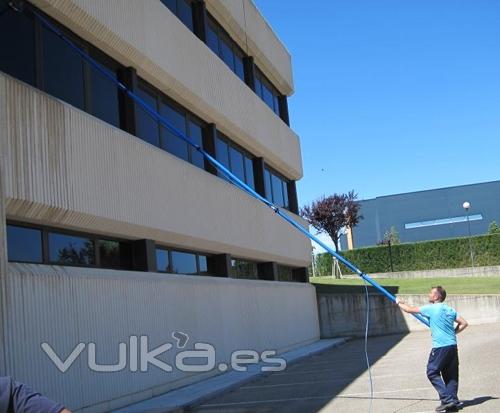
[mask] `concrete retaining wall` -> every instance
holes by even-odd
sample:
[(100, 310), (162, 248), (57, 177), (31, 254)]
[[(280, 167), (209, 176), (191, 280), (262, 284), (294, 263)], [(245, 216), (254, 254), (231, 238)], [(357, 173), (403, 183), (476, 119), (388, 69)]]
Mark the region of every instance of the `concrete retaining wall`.
[[(88, 367), (88, 343), (96, 343), (97, 363), (112, 364), (118, 363), (118, 347), (120, 342), (129, 343), (130, 335), (149, 336), (149, 350), (170, 342), (175, 346), (159, 358), (172, 366), (178, 351), (171, 332), (180, 331), (190, 336), (186, 349), (192, 350), (195, 342), (211, 343), (216, 348), (217, 364), (230, 361), (230, 353), (238, 349), (251, 349), (260, 352), (267, 349), (282, 352), (319, 339), (319, 331), (315, 291), (311, 285), (306, 284), (130, 272), (97, 269), (9, 263), (5, 278), (6, 297), (4, 334), (5, 338), (6, 374), (32, 385), (46, 395), (65, 404), (72, 410), (80, 412), (104, 412), (150, 397), (218, 373), (217, 369), (207, 373), (166, 372), (153, 366), (146, 372), (131, 372), (129, 363), (124, 370), (113, 373), (94, 372)], [(66, 373), (60, 373), (40, 347), (43, 342), (48, 342), (62, 360), (66, 359), (80, 341), (87, 344), (85, 349)]]
[[(428, 278), (451, 277), (500, 277), (500, 266), (483, 266), (474, 268), (470, 267), (462, 268), (442, 269), (417, 271), (404, 271), (369, 274), (373, 278)], [(348, 275), (343, 278), (360, 278), (356, 275)]]
[[(318, 293), (317, 298), (320, 324), (321, 338), (327, 338), (345, 336), (364, 336), (366, 317), (366, 298), (364, 294), (340, 294)], [(370, 295), (370, 326), (369, 335), (393, 334), (426, 329), (427, 328), (412, 316), (402, 312), (398, 307), (381, 295)], [(447, 304), (453, 307), (471, 324), (481, 324), (493, 322), (500, 322), (500, 295), (449, 295), (446, 300)], [(409, 303), (416, 305), (422, 305), (428, 302), (427, 295), (398, 295)]]

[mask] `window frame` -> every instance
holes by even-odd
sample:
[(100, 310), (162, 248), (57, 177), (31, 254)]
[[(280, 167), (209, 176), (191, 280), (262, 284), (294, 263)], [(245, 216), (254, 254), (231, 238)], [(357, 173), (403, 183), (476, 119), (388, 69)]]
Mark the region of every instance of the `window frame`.
[(266, 172), (269, 173), (270, 178), (268, 184), (272, 199), (268, 199), (266, 193), (266, 199), (273, 203), (275, 203), (274, 191), (272, 183), (272, 179), (273, 175), (282, 181), (281, 187), (282, 189), (283, 202), (285, 199), (284, 187), (286, 187), (286, 195), (287, 205), (280, 207), (286, 209), (292, 212), (290, 209), (290, 195), (289, 197), (290, 190), (290, 186), (291, 180), (285, 177), (267, 164), (264, 164), (264, 187), (266, 187)]
[[(216, 54), (227, 67), (241, 80), (245, 83), (245, 68), (243, 64), (243, 79), (239, 76), (236, 70), (236, 66), (235, 57), (237, 54), (243, 61), (247, 55), (234, 39), (233, 39), (220, 23), (207, 11), (206, 24), (208, 30), (208, 26), (210, 26), (211, 30), (216, 34), (218, 47), (217, 48), (218, 52)], [(230, 47), (233, 54), (233, 67), (231, 68), (225, 61), (222, 56), (222, 50), (221, 43), (224, 39), (228, 43)], [(206, 45), (211, 51), (215, 53), (213, 49), (208, 45), (208, 39)]]
[[(208, 124), (196, 115), (182, 106), (157, 88), (142, 78), (138, 77), (137, 87), (144, 90), (155, 98), (155, 110), (160, 114), (159, 107), (160, 103), (170, 106), (173, 109), (183, 115), (185, 128), (188, 138), (191, 138), (190, 131), (190, 123), (195, 123), (201, 128), (202, 134), (202, 149), (203, 147), (203, 137), (206, 133)], [(192, 162), (193, 158), (192, 153), (197, 150), (186, 142), (188, 150), (188, 160), (185, 160), (170, 152), (165, 148), (163, 147), (162, 128), (163, 127), (159, 121), (155, 120), (158, 129), (159, 139), (159, 146), (152, 145), (198, 168), (206, 171), (206, 164), (203, 168), (198, 166)], [(138, 136), (138, 131), (136, 131), (136, 137), (148, 143)]]
[[(253, 159), (257, 157), (233, 141), (217, 129), (217, 134), (216, 138), (221, 140), (227, 145), (228, 149), (228, 168), (231, 173), (234, 173), (232, 169), (231, 160), (230, 150), (232, 148), (241, 153), (243, 157), (244, 182), (255, 190), (255, 172), (253, 163)], [(253, 188), (248, 182), (248, 178), (246, 158), (248, 158), (252, 164), (253, 184)], [(216, 149), (217, 146), (215, 142), (215, 157), (220, 163), (220, 161), (217, 157), (218, 155)], [(221, 178), (225, 179), (223, 174)]]
[[(132, 265), (130, 268), (122, 268), (102, 267), (98, 244), (99, 240), (108, 241), (113, 241), (131, 245), (133, 241), (128, 239), (111, 237), (103, 235), (86, 233), (81, 231), (73, 230), (51, 226), (34, 224), (15, 220), (8, 219), (6, 225), (22, 227), (32, 229), (40, 230), (42, 239), (42, 263), (35, 263), (28, 261), (10, 261), (8, 262), (35, 264), (40, 265), (56, 265), (72, 267), (107, 269), (122, 271), (133, 271)], [(94, 248), (94, 264), (90, 265), (70, 264), (59, 264), (50, 260), (49, 233), (54, 233), (58, 234), (83, 238), (86, 238), (92, 241)]]
[[(169, 263), (167, 271), (161, 271), (157, 269), (157, 272), (163, 274), (174, 274), (192, 276), (211, 276), (209, 275), (202, 275), (200, 269), (200, 256), (205, 256), (208, 262), (208, 258), (212, 255), (204, 252), (195, 251), (169, 246), (162, 244), (156, 244), (155, 253), (155, 259), (156, 257), (156, 251), (158, 250), (167, 251)], [(196, 274), (173, 273), (173, 266), (172, 253), (173, 251), (177, 252), (190, 254), (195, 255), (196, 261), (196, 267), (197, 271)], [(208, 265), (207, 267), (207, 273), (208, 271)]]

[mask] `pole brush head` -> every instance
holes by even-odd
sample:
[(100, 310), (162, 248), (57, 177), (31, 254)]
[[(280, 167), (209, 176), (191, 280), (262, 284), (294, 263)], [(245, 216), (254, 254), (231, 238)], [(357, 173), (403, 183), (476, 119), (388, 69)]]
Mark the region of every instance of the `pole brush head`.
[(8, 3), (8, 4), (11, 8), (17, 12), (23, 12), (25, 8), (26, 4), (24, 0), (10, 0)]

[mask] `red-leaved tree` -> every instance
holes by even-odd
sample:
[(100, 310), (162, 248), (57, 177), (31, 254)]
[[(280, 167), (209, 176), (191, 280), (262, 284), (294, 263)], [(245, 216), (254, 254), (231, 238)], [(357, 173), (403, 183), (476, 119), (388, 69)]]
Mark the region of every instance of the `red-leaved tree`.
[(302, 208), (300, 212), (301, 216), (305, 218), (319, 233), (327, 233), (331, 238), (335, 246), (336, 251), (339, 251), (339, 241), (342, 229), (346, 227), (353, 228), (363, 217), (359, 214), (360, 204), (357, 200), (357, 195), (353, 190), (345, 194), (334, 194), (330, 196), (321, 198)]

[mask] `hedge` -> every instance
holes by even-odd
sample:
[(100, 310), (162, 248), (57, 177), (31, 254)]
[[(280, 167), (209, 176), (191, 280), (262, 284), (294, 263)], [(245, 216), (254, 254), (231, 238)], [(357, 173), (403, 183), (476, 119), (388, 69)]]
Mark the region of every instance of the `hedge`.
[[(470, 255), (469, 238), (456, 238), (451, 239), (392, 245), (392, 258), (394, 271), (409, 271), (454, 268), (467, 267), (471, 265)], [(386, 244), (380, 246), (356, 249), (342, 252), (343, 256), (367, 273), (379, 273), (391, 271), (389, 255), (389, 248)], [(473, 236), (471, 240), (474, 253), (474, 261), (476, 266), (500, 265), (500, 234)], [(326, 253), (316, 256), (316, 266), (318, 275), (331, 275), (331, 256)], [(341, 265), (342, 273), (351, 273), (347, 268)]]

